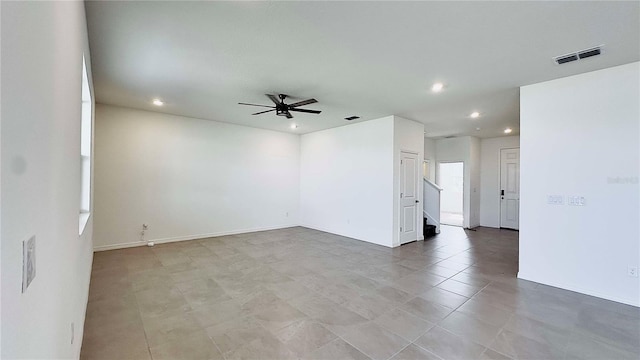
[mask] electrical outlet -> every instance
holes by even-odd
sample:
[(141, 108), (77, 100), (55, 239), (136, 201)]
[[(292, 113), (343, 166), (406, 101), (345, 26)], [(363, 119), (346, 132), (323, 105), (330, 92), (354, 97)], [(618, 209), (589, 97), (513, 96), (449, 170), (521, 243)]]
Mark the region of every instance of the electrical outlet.
[(23, 270), (22, 293), (25, 292), (35, 277), (36, 273), (36, 254), (35, 249), (36, 241), (35, 235), (27, 240), (23, 241)]
[(635, 266), (628, 266), (628, 276), (633, 277), (638, 277), (638, 268)]

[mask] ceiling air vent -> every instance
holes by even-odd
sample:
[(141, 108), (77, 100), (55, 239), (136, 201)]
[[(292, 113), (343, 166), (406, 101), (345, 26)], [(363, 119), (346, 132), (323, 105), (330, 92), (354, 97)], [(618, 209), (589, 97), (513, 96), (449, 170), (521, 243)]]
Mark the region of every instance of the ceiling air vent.
[(555, 57), (554, 60), (557, 64), (563, 64), (574, 61), (583, 59), (601, 54), (601, 49), (602, 45), (595, 47), (578, 51), (574, 53), (571, 53)]
[(555, 59), (558, 64), (562, 64), (578, 60), (578, 56), (575, 54), (570, 54), (572, 55), (567, 55), (559, 57), (558, 57)]
[(345, 120), (350, 121), (354, 120), (359, 119), (359, 116), (349, 116), (351, 117), (346, 117)]
[(581, 59), (582, 59), (594, 56), (601, 54), (601, 50), (599, 47), (595, 47), (597, 48), (594, 48), (582, 51), (578, 53), (578, 57)]

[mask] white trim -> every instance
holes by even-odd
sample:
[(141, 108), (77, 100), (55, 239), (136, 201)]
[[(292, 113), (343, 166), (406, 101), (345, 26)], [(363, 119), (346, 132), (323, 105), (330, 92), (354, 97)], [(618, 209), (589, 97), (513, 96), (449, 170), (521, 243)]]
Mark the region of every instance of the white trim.
[(517, 278), (524, 280), (535, 282), (541, 284), (550, 286), (587, 295), (597, 297), (603, 299), (637, 307), (640, 307), (640, 303), (638, 299), (625, 299), (611, 296), (578, 286), (555, 281), (549, 281), (541, 279), (538, 279), (534, 276), (522, 275), (522, 271), (518, 271)]
[[(325, 228), (314, 226), (306, 224), (300, 224), (299, 226), (307, 228), (332, 234), (345, 237), (359, 241), (362, 241), (367, 243), (385, 247), (386, 248), (393, 248), (394, 246), (390, 246), (371, 241), (366, 240), (357, 238), (344, 234), (339, 233)], [(396, 247), (400, 245), (395, 246), (395, 248)]]
[(79, 217), (79, 236), (82, 236), (84, 232), (89, 219), (91, 215), (91, 213), (89, 212), (80, 212)]
[(217, 233), (200, 234), (166, 238), (154, 239), (149, 239), (143, 242), (139, 241), (133, 242), (99, 246), (95, 246), (93, 250), (95, 252), (111, 250), (128, 248), (142, 246), (146, 246), (148, 242), (153, 242), (158, 244), (162, 243), (166, 243), (200, 239), (230, 235), (242, 234), (247, 233), (263, 231), (282, 229), (301, 226), (297, 224), (288, 224), (284, 225), (239, 230), (216, 232)]
[[(403, 245), (401, 239), (402, 233), (400, 229), (400, 225), (402, 206), (402, 198), (400, 197), (401, 183), (402, 159), (403, 153), (413, 155), (415, 155), (418, 161), (420, 157), (420, 153), (413, 150), (406, 150), (400, 147), (399, 158), (401, 162), (398, 169), (399, 171), (397, 179), (398, 183), (397, 192), (395, 195), (397, 199), (397, 217), (398, 223), (395, 224), (397, 233), (397, 242), (393, 238), (393, 247), (397, 247)], [(407, 242), (418, 241), (421, 235), (424, 232), (423, 227), (423, 220), (418, 211), (418, 203), (414, 204), (416, 211), (416, 228), (417, 236), (416, 240), (412, 240)], [(419, 179), (416, 179), (416, 189), (418, 193), (416, 197), (421, 202), (423, 202), (423, 188), (419, 184)], [(424, 204), (422, 204), (423, 212), (424, 210)], [(418, 177), (424, 178), (422, 175)]]
[(427, 178), (422, 177), (424, 178), (422, 179), (437, 190), (441, 192), (443, 189), (439, 186)]

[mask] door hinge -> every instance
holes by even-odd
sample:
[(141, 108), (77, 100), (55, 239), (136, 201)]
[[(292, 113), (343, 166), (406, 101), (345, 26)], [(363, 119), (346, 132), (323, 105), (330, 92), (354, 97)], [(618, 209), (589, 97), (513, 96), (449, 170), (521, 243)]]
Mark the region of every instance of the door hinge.
[(400, 232), (402, 232), (403, 228), (401, 226), (400, 228)]
[(401, 160), (401, 164), (403, 164), (403, 160)]
[(400, 193), (400, 198), (403, 198), (403, 193)]

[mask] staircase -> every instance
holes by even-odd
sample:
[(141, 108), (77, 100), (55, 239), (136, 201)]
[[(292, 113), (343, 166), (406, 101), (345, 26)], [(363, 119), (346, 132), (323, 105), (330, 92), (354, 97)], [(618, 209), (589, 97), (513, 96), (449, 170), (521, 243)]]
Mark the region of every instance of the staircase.
[(437, 229), (436, 225), (429, 224), (427, 218), (424, 218), (423, 231), (424, 238), (426, 239), (430, 237), (435, 236), (437, 233)]
[(423, 232), (425, 238), (440, 233), (440, 199), (442, 188), (425, 178), (423, 182), (423, 219), (424, 217)]

